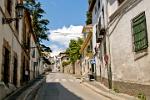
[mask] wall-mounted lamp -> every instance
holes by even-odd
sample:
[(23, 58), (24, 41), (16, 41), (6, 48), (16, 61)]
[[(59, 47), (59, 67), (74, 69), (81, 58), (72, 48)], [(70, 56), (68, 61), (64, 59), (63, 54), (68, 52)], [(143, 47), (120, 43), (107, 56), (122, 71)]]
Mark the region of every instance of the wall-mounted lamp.
[(22, 18), (23, 16), (24, 5), (20, 3), (21, 4), (17, 4), (16, 7), (16, 14), (17, 14), (16, 18), (2, 18), (2, 24), (9, 24), (13, 21), (15, 21)]

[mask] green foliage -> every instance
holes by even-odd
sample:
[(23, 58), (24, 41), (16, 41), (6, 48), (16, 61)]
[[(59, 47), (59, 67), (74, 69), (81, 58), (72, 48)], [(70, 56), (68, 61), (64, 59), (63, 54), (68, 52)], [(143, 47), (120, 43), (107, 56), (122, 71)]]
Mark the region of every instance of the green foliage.
[(119, 93), (119, 89), (115, 87), (114, 86), (113, 91), (116, 91), (114, 92)]
[(146, 100), (146, 97), (144, 93), (140, 92), (138, 95), (138, 98), (141, 100)]
[(45, 12), (42, 8), (41, 5), (41, 3), (36, 0), (25, 0), (25, 4), (24, 4), (26, 9), (30, 14), (32, 17), (32, 23), (31, 21), (32, 25), (33, 31), (36, 36), (37, 40), (36, 39), (37, 44), (39, 44), (41, 48), (42, 51), (51, 52), (53, 51), (48, 47), (44, 46), (46, 45), (41, 44), (42, 40), (48, 40), (48, 32), (46, 32), (50, 29), (47, 28), (48, 23), (49, 25), (49, 20), (41, 18), (44, 16), (42, 15), (46, 13)]
[(92, 24), (92, 13), (87, 11), (86, 17), (87, 15), (86, 25), (91, 24)]
[(66, 51), (66, 52), (68, 55), (70, 59), (71, 64), (72, 63), (75, 63), (79, 58), (80, 60), (81, 54), (79, 52), (80, 49), (83, 42), (84, 41), (80, 38), (77, 40), (70, 40), (69, 47)]
[(63, 68), (64, 67), (70, 64), (70, 61), (63, 61), (62, 64)]
[(42, 8), (41, 5), (41, 3), (34, 0), (24, 0), (26, 1), (25, 3), (25, 7), (30, 13), (32, 17), (32, 23), (33, 31), (36, 35), (37, 37), (37, 42), (39, 43), (43, 41), (41, 40), (48, 40), (48, 32), (47, 32), (49, 29), (48, 30), (47, 26), (49, 23), (50, 22), (46, 19), (41, 18), (44, 16), (42, 15), (46, 13), (45, 12)]
[(52, 52), (51, 48), (46, 46), (43, 44), (39, 45), (41, 46), (42, 51), (48, 52)]

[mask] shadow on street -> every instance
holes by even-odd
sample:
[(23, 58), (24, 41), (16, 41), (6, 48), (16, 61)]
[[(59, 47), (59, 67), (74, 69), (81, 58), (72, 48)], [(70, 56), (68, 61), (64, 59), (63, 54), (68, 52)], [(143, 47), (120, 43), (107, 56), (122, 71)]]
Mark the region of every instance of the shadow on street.
[(43, 85), (39, 90), (38, 92), (35, 100), (83, 100), (83, 99), (79, 97), (72, 92), (70, 91), (62, 85), (60, 83), (56, 82), (50, 82), (52, 83), (47, 83), (43, 84)]

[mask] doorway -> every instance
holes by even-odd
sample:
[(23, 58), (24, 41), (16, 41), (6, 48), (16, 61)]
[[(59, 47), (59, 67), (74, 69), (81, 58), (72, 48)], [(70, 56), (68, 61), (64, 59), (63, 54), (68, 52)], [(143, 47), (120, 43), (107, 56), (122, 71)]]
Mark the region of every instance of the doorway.
[(17, 57), (14, 57), (14, 64), (13, 77), (13, 83), (16, 87), (17, 85), (17, 72), (18, 64)]
[(3, 54), (4, 62), (4, 74), (3, 79), (5, 84), (7, 84), (9, 82), (10, 72), (10, 51), (6, 48), (4, 46), (4, 56)]

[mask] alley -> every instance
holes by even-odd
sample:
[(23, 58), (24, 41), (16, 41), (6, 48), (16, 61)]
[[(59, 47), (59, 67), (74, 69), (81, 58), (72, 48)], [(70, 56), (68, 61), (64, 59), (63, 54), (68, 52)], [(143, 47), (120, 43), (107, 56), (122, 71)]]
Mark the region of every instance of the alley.
[(88, 88), (80, 84), (80, 80), (79, 80), (74, 77), (70, 75), (59, 73), (51, 73), (46, 76), (46, 82), (42, 85), (37, 94), (35, 98), (35, 100), (110, 100), (110, 99), (98, 94), (95, 92), (94, 92)]

